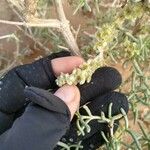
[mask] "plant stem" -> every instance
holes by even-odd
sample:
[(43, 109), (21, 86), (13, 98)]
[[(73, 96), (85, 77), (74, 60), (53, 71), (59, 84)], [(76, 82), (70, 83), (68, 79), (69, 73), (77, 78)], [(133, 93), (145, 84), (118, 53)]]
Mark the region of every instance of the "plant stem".
[(61, 24), (61, 31), (67, 43), (71, 50), (74, 55), (80, 55), (80, 52), (78, 46), (74, 37), (70, 29), (70, 25), (68, 20), (67, 20), (63, 9), (63, 5), (61, 0), (55, 0), (55, 4), (59, 20), (60, 20)]

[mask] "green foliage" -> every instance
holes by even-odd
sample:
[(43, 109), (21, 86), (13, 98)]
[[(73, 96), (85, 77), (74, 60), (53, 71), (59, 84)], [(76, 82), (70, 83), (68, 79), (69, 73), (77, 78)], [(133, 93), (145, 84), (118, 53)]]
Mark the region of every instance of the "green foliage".
[[(81, 133), (83, 137), (85, 134), (85, 130), (88, 134), (91, 130), (91, 129), (89, 125), (89, 121), (90, 122), (93, 120), (97, 120), (99, 124), (100, 123), (108, 123), (108, 125), (110, 128), (110, 136), (112, 139), (114, 135), (113, 130), (115, 121), (122, 118), (123, 117), (125, 118), (126, 130), (128, 127), (128, 121), (126, 113), (121, 107), (120, 110), (120, 114), (113, 116), (112, 115), (112, 105), (114, 104), (110, 103), (108, 110), (108, 117), (105, 116), (104, 112), (100, 112), (102, 113), (98, 116), (93, 116), (90, 111), (90, 110), (86, 105), (82, 107), (86, 110), (87, 115), (83, 116), (82, 114), (81, 116), (79, 112), (76, 113), (78, 114), (76, 114), (78, 118), (77, 122), (78, 132), (79, 136)], [(110, 141), (106, 138), (106, 134), (105, 136), (103, 132), (102, 134), (105, 138), (106, 142)]]

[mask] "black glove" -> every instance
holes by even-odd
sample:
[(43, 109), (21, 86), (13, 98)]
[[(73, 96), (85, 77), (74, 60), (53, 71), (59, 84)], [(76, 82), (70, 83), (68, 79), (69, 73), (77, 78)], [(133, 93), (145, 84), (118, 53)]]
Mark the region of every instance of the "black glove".
[(55, 53), (49, 56), (34, 62), (31, 64), (24, 65), (17, 67), (16, 67), (8, 72), (0, 81), (0, 134), (7, 130), (9, 128), (10, 128), (14, 120), (18, 115), (18, 111), (20, 115), (23, 108), (27, 106), (25, 105), (28, 104), (28, 99), (25, 98), (24, 94), (24, 90), (26, 86), (32, 86), (44, 89), (53, 89), (57, 87), (55, 83), (55, 76), (54, 76), (50, 61), (55, 58), (61, 57), (70, 56), (70, 52), (64, 52), (64, 51), (59, 53)]
[(53, 150), (57, 143), (64, 134), (69, 127), (70, 123), (70, 112), (66, 104), (60, 99), (49, 92), (45, 90), (34, 87), (30, 88), (29, 87), (25, 89), (25, 94), (28, 99), (32, 102), (26, 107), (25, 111), (22, 115), (22, 116), (16, 119), (13, 124), (12, 127), (1, 135), (0, 136), (0, 150)]
[[(39, 120), (45, 123), (45, 126), (54, 122), (48, 119), (48, 115), (45, 114), (47, 121), (43, 120), (44, 114), (40, 118), (40, 113), (37, 117), (33, 115), (39, 112), (34, 111), (35, 108), (40, 111), (39, 108), (43, 110), (45, 108), (52, 111), (56, 111), (58, 107), (53, 110), (48, 103), (55, 104), (55, 98), (49, 92), (45, 91), (48, 88), (54, 89), (58, 88), (55, 83), (55, 77), (52, 70), (50, 60), (57, 57), (63, 56), (67, 56), (70, 54), (66, 52), (62, 53), (54, 54), (46, 58), (41, 59), (29, 65), (25, 65), (15, 68), (8, 73), (1, 81), (0, 99), (0, 117), (2, 118), (0, 124), (0, 129), (1, 133), (7, 129), (11, 127), (14, 118), (24, 107), (28, 102), (33, 101), (34, 103), (29, 105), (23, 116), (29, 115), (34, 116), (34, 119)], [(104, 67), (97, 70), (92, 77), (92, 81), (88, 84), (85, 84), (79, 87), (81, 94), (81, 105), (91, 101), (88, 105), (93, 115), (99, 115), (101, 111), (107, 114), (108, 106), (112, 101), (113, 104), (113, 115), (120, 113), (121, 106), (127, 113), (128, 109), (128, 103), (126, 98), (123, 94), (112, 92), (115, 89), (120, 85), (121, 81), (121, 77), (119, 73), (115, 69), (108, 67)], [(76, 118), (74, 118), (71, 124), (70, 129), (67, 133), (63, 138), (67, 143), (75, 143), (81, 140), (84, 147), (84, 149), (88, 149), (91, 144), (94, 144), (93, 149), (95, 149), (104, 142), (101, 136), (100, 131), (108, 132), (108, 128), (107, 124), (99, 124), (94, 121), (90, 123), (92, 129), (90, 133), (83, 137), (81, 136), (78, 137), (76, 132), (77, 130), (75, 123)], [(37, 137), (41, 136), (41, 138), (36, 141), (32, 139), (30, 143), (32, 146), (32, 142), (36, 142), (38, 148), (38, 144), (45, 139), (41, 134), (42, 133), (47, 133), (52, 129), (48, 128), (50, 130), (37, 130)], [(32, 86), (39, 87), (37, 88), (27, 88), (25, 91), (27, 99), (25, 98), (24, 93), (24, 88), (27, 86)], [(24, 129), (25, 125), (23, 125), (23, 121), (25, 123), (28, 118), (24, 117), (22, 123), (23, 127), (21, 128), (19, 123), (20, 129)], [(63, 115), (66, 111), (65, 115), (68, 116), (67, 108), (64, 107)], [(16, 128), (18, 125), (14, 123), (12, 128)], [(86, 112), (81, 110), (81, 114)], [(46, 103), (43, 99), (47, 99)], [(44, 143), (40, 143), (45, 145), (48, 143)], [(57, 131), (55, 136), (58, 136)], [(59, 114), (63, 112), (61, 111), (60, 113), (58, 109)], [(56, 106), (60, 106), (58, 103)], [(67, 120), (65, 124), (68, 124)], [(74, 139), (71, 141), (68, 139)], [(38, 88), (42, 88), (43, 90), (39, 89)], [(116, 125), (118, 124), (116, 121)], [(64, 130), (61, 134), (63, 134)]]

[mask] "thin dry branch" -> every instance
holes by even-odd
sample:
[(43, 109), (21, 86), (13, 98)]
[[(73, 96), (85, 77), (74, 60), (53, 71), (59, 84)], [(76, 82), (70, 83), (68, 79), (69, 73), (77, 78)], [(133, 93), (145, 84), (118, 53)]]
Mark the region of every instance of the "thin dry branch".
[(58, 16), (58, 19), (51, 19), (45, 20), (36, 18), (36, 14), (37, 6), (37, 0), (25, 0), (25, 8), (27, 12), (25, 13), (26, 17), (25, 15), (26, 22), (15, 22), (3, 20), (0, 20), (0, 23), (8, 24), (13, 25), (24, 26), (28, 28), (29, 27), (47, 27), (60, 29), (57, 31), (60, 31), (62, 34), (71, 51), (74, 55), (80, 55), (80, 52), (78, 46), (76, 42), (76, 40), (72, 33), (70, 28), (70, 24), (68, 20), (67, 20), (64, 12), (63, 5), (61, 0), (54, 0)]
[(59, 20), (61, 21), (61, 31), (68, 45), (71, 49), (73, 53), (73, 54), (78, 55), (80, 55), (80, 52), (74, 36), (73, 35), (70, 29), (70, 24), (68, 20), (66, 18), (63, 8), (62, 1), (60, 0), (55, 0), (55, 4)]
[(35, 37), (31, 35), (27, 32), (23, 32), (25, 31), (19, 26), (16, 27), (21, 31), (29, 38), (36, 44), (34, 45), (37, 45), (46, 52), (48, 52), (48, 54), (52, 51), (48, 50), (50, 49), (48, 48), (43, 45), (44, 44), (34, 38)]
[(56, 28), (60, 29), (61, 27), (61, 22), (59, 20), (55, 19), (50, 19), (46, 20), (42, 19), (36, 19), (38, 18), (34, 19), (34, 22), (32, 19), (32, 22), (17, 22), (4, 20), (0, 20), (0, 23), (12, 25), (16, 25), (15, 26), (17, 25), (19, 26), (34, 27), (47, 27)]

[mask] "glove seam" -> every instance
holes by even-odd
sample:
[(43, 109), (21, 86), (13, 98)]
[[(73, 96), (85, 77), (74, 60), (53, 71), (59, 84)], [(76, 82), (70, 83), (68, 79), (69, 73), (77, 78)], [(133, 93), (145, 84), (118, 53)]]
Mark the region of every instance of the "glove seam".
[(18, 71), (15, 69), (14, 71), (18, 77), (25, 85), (25, 86), (29, 86), (26, 81), (22, 78)]

